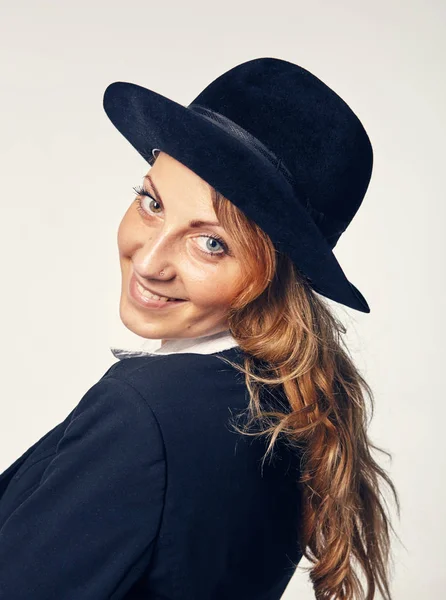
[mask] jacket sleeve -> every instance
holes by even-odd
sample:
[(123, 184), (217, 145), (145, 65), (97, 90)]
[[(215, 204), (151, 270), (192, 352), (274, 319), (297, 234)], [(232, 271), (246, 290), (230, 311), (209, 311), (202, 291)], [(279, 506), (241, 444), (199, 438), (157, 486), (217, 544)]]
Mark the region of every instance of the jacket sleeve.
[(38, 484), (24, 501), (15, 508), (0, 530), (0, 600), (48, 600), (53, 597), (68, 600), (117, 600), (125, 597), (127, 591), (148, 566), (156, 539), (162, 514), (166, 479), (164, 446), (157, 421), (149, 405), (131, 385), (120, 379), (108, 376), (91, 387), (81, 400)]

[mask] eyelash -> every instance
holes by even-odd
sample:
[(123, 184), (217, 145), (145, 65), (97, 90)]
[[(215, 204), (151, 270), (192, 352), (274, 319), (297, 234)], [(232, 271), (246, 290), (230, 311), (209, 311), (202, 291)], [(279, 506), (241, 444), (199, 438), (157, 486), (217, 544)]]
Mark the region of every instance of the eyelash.
[[(145, 196), (157, 202), (159, 201), (154, 198), (141, 186), (136, 186), (132, 188), (138, 196), (137, 201), (137, 210), (142, 216), (147, 215), (147, 211), (142, 208), (142, 196)], [(219, 235), (213, 234), (215, 235), (201, 235), (197, 237), (205, 237), (213, 239), (219, 242), (223, 248), (225, 252), (209, 252), (202, 250), (205, 254), (216, 256), (219, 257), (225, 254), (229, 254), (229, 250), (227, 245), (223, 239)]]

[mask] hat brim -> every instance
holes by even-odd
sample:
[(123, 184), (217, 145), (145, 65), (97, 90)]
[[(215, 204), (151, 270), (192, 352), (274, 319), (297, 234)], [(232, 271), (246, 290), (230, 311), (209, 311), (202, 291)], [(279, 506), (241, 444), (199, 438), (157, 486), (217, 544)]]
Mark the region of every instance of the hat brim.
[(186, 166), (233, 203), (268, 234), (278, 250), (287, 253), (300, 270), (309, 280), (314, 290), (327, 298), (368, 314), (370, 309), (363, 295), (347, 278), (327, 241), (299, 199), (291, 185), (262, 153), (229, 132), (211, 119), (150, 89), (128, 82), (114, 82), (105, 89), (103, 100), (104, 110), (113, 124), (147, 162), (152, 158), (152, 149), (157, 148), (171, 156)]

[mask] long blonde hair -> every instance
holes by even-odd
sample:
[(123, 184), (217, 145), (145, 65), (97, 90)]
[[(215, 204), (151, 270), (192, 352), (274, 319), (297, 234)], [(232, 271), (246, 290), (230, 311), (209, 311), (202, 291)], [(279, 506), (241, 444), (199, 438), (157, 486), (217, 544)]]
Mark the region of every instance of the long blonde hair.
[[(269, 441), (263, 460), (270, 457), (279, 438), (301, 454), (300, 483), (303, 497), (299, 543), (304, 555), (314, 565), (309, 569), (316, 600), (373, 600), (377, 587), (385, 600), (392, 600), (389, 581), (390, 529), (394, 532), (380, 484), (387, 483), (392, 493), (400, 516), (400, 505), (396, 488), (387, 474), (372, 457), (372, 449), (391, 455), (372, 443), (367, 434), (368, 420), (366, 397), (370, 400), (372, 418), (374, 407), (373, 392), (355, 365), (343, 338), (347, 330), (331, 311), (324, 299), (316, 294), (288, 256), (277, 251), (268, 235), (232, 203), (212, 187), (214, 209), (218, 219), (244, 257), (244, 272), (239, 292), (232, 302), (228, 317), (229, 330), (246, 356), (243, 365), (221, 358), (244, 375), (250, 399), (246, 412), (246, 426), (240, 429), (234, 421), (233, 426), (241, 435), (266, 436)], [(279, 392), (285, 399), (282, 410), (266, 410), (262, 390)], [(356, 570), (357, 565), (366, 580), (366, 592)], [(261, 425), (260, 430), (250, 431), (251, 424)], [(148, 160), (152, 166), (156, 156)]]
[[(241, 429), (234, 423), (235, 430), (245, 435), (266, 435), (269, 441), (264, 459), (271, 455), (278, 437), (302, 453), (300, 482), (304, 499), (300, 535), (300, 542), (304, 555), (314, 566), (309, 570), (316, 599), (373, 599), (377, 588), (385, 600), (391, 600), (389, 581), (390, 528), (394, 531), (386, 511), (380, 482), (386, 482), (393, 493), (399, 516), (400, 506), (397, 492), (390, 478), (371, 456), (371, 448), (389, 454), (372, 443), (367, 434), (368, 420), (365, 396), (370, 399), (372, 415), (374, 407), (373, 392), (354, 364), (342, 336), (347, 330), (330, 310), (325, 301), (314, 292), (305, 278), (286, 255), (278, 252), (265, 232), (222, 195), (213, 189), (213, 206), (218, 219), (244, 255), (244, 280), (229, 312), (229, 329), (246, 356), (243, 366), (224, 359), (244, 375), (250, 397), (247, 426)], [(281, 390), (287, 401), (281, 410), (264, 410), (260, 394), (264, 388)], [(354, 569), (355, 562), (360, 568), (367, 581), (367, 593)], [(263, 425), (260, 431), (249, 432), (252, 423)]]

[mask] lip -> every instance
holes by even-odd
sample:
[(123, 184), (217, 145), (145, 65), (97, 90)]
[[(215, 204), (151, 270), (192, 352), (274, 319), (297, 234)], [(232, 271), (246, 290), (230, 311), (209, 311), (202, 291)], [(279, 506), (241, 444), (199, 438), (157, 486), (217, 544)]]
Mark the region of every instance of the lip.
[[(164, 296), (164, 294), (158, 292), (152, 289), (151, 289), (146, 285), (140, 282), (136, 276), (136, 275), (133, 271), (133, 275), (134, 275), (137, 282), (141, 287), (145, 289), (152, 294), (160, 296)], [(184, 300), (182, 299), (177, 299), (180, 300)]]
[(144, 297), (139, 291), (136, 284), (139, 283), (136, 278), (135, 274), (133, 272), (129, 284), (129, 296), (136, 302), (141, 306), (145, 308), (156, 309), (166, 309), (167, 307), (171, 307), (178, 306), (186, 302), (186, 300), (164, 301), (159, 301)]

